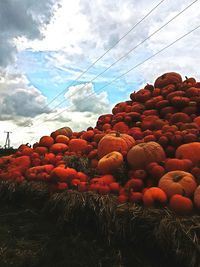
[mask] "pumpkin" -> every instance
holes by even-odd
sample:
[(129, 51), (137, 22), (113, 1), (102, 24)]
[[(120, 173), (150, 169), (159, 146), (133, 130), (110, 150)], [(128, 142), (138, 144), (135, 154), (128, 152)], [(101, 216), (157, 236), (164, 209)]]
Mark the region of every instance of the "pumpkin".
[(127, 154), (127, 160), (130, 166), (134, 169), (145, 169), (147, 165), (151, 162), (160, 162), (166, 159), (165, 153), (162, 147), (157, 143), (152, 141), (153, 142), (141, 143), (140, 143), (132, 147)]
[(69, 146), (69, 151), (76, 152), (82, 152), (87, 148), (88, 144), (88, 142), (86, 140), (82, 139), (74, 138), (76, 139), (71, 139), (68, 144)]
[(69, 140), (70, 140), (69, 137), (68, 137), (64, 135), (58, 135), (57, 137), (56, 135), (55, 142), (58, 143), (68, 144)]
[(200, 116), (198, 116), (192, 121), (195, 123), (200, 127)]
[(37, 146), (34, 150), (35, 152), (41, 155), (46, 155), (44, 154), (48, 153), (48, 148), (43, 146)]
[(182, 112), (178, 112), (174, 114), (173, 114), (170, 119), (170, 124), (174, 124), (180, 122), (186, 123), (190, 123), (191, 121), (191, 120), (190, 116)]
[(191, 160), (187, 159), (180, 159), (174, 158), (170, 158), (165, 161), (165, 168), (167, 172), (176, 170), (189, 171), (191, 168), (193, 164)]
[(89, 131), (85, 131), (81, 136), (81, 138), (87, 140), (87, 141), (91, 141), (93, 138), (95, 134), (93, 130), (87, 130)]
[(98, 166), (97, 166), (99, 170), (102, 174), (107, 174), (115, 172), (118, 168), (122, 166), (123, 162), (123, 156), (120, 152), (114, 151), (112, 152), (111, 152), (102, 157), (98, 162)]
[(176, 214), (181, 215), (190, 215), (193, 211), (193, 203), (191, 199), (187, 197), (178, 194), (174, 194), (170, 199), (169, 204), (170, 209), (176, 213)]
[(25, 148), (21, 151), (21, 155), (25, 155), (29, 156), (33, 154), (31, 153), (35, 153), (34, 152), (33, 148), (27, 147)]
[(57, 131), (52, 132), (50, 136), (54, 138), (55, 140), (56, 136), (60, 135), (64, 135), (70, 137), (71, 137), (73, 133), (70, 127), (63, 127), (56, 130)]
[(190, 99), (187, 97), (178, 96), (174, 96), (171, 101), (171, 104), (176, 107), (179, 108), (183, 108), (189, 105)]
[(160, 76), (155, 80), (154, 87), (162, 88), (170, 84), (175, 84), (175, 85), (180, 83), (182, 82), (182, 78), (181, 75), (175, 72), (170, 72), (166, 73)]
[(42, 136), (39, 141), (39, 146), (49, 147), (54, 143), (54, 139), (50, 136)]
[(184, 144), (177, 148), (175, 153), (176, 157), (176, 158), (183, 159), (188, 159), (192, 161), (194, 165), (199, 163), (200, 161), (200, 143), (198, 142), (194, 142), (190, 143)]
[(113, 130), (117, 132), (124, 133), (128, 133), (129, 128), (126, 123), (125, 123), (121, 121), (121, 122), (116, 123), (113, 127)]
[(50, 151), (56, 154), (58, 153), (62, 153), (68, 150), (68, 145), (67, 145), (63, 143), (57, 143), (53, 144), (50, 148)]
[(145, 102), (151, 98), (151, 91), (150, 91), (146, 89), (140, 89), (140, 90), (136, 92), (135, 97), (135, 101), (144, 103)]
[(59, 167), (54, 168), (51, 173), (51, 177), (53, 181), (54, 180), (61, 182), (71, 182), (71, 180), (75, 178), (77, 175), (77, 171), (75, 169), (67, 167), (67, 168), (62, 167), (58, 166)]
[(45, 164), (47, 165), (40, 166), (36, 166), (29, 168), (26, 172), (26, 178), (29, 180), (49, 180), (50, 178), (50, 174), (51, 172), (54, 168), (55, 167), (51, 164)]
[(167, 194), (168, 197), (174, 196), (172, 195), (178, 194), (191, 197), (194, 192), (197, 186), (197, 184), (195, 178), (191, 173), (183, 171), (178, 170), (176, 171), (172, 171), (168, 172), (160, 178), (158, 186)]
[(157, 187), (153, 187), (146, 189), (143, 195), (143, 203), (145, 207), (155, 207), (160, 206), (158, 207), (165, 205), (167, 201), (167, 196), (165, 192), (161, 189)]
[(97, 151), (98, 149), (98, 155), (99, 159), (101, 158), (107, 154), (113, 151), (117, 151), (121, 153), (127, 153), (131, 147), (135, 145), (135, 140), (132, 136), (125, 134), (121, 134), (117, 132), (113, 132), (107, 134), (99, 141)]
[(194, 203), (196, 207), (200, 210), (200, 186), (199, 184), (194, 193)]

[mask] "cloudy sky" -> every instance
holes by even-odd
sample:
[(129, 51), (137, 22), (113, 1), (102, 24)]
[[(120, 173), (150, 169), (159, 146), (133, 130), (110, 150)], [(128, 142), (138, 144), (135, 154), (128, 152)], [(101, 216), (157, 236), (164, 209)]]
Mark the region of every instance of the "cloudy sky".
[[(156, 78), (165, 72), (172, 71), (178, 72), (183, 76), (193, 76), (200, 81), (200, 27), (196, 30), (167, 49), (153, 57), (152, 56), (174, 41), (193, 29), (200, 25), (200, 6), (199, 1), (179, 0), (175, 1), (169, 0), (98, 0), (94, 1), (84, 0), (0, 0), (0, 7), (0, 145), (4, 146), (6, 135), (4, 131), (11, 131), (11, 145), (15, 147), (22, 143), (34, 143), (43, 135), (47, 135), (59, 127), (69, 126), (75, 131), (85, 130), (89, 126), (94, 126), (99, 115), (111, 112), (112, 107), (117, 103), (129, 99), (130, 92), (140, 89), (147, 83), (153, 83)], [(173, 18), (188, 6), (188, 8), (173, 20)], [(152, 12), (146, 16), (156, 5), (158, 7)], [(129, 69), (133, 70), (123, 76)], [(122, 78), (116, 79), (119, 75)], [(133, 27), (140, 21), (138, 25)]]

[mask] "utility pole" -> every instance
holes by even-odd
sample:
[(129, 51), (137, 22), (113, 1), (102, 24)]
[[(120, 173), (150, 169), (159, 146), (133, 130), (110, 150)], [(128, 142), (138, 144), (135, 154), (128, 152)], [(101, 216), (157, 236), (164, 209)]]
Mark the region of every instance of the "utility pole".
[(6, 133), (6, 139), (4, 147), (5, 149), (9, 149), (10, 147), (10, 133), (13, 133), (8, 131), (7, 131), (3, 131)]

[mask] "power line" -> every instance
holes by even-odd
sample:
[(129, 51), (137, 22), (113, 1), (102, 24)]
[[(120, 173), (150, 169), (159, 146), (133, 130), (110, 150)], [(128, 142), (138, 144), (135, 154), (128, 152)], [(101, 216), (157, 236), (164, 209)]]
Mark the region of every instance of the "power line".
[(140, 20), (133, 26), (116, 42), (107, 50), (98, 58), (85, 70), (66, 88), (63, 90), (52, 99), (44, 108), (48, 106), (56, 99), (65, 92), (65, 90), (71, 86), (77, 81), (100, 60), (108, 53), (122, 40), (131, 32), (144, 20), (160, 5), (166, 0), (162, 0), (154, 7)]
[[(194, 4), (199, 0), (195, 0), (180, 12), (172, 18), (167, 22), (165, 23), (155, 31), (131, 49), (117, 60), (114, 62), (104, 70), (93, 78), (93, 79), (88, 82), (89, 83), (93, 82), (95, 80), (107, 71), (112, 67), (118, 63), (120, 61), (125, 58), (131, 53), (138, 47), (141, 45), (162, 29), (168, 25), (171, 22), (183, 13)], [(65, 102), (66, 102), (66, 99), (64, 99), (58, 104), (54, 107), (54, 109), (58, 107)], [(76, 91), (75, 93), (69, 96), (69, 98), (70, 98), (76, 94), (78, 93)], [(87, 85), (83, 85), (79, 90), (83, 89)]]
[[(166, 0), (161, 0), (158, 4), (151, 9), (144, 17), (135, 24), (116, 42), (107, 50), (98, 58), (84, 71), (71, 83), (68, 86), (68, 87), (63, 90), (58, 94), (46, 105), (41, 109), (43, 110), (47, 107), (56, 99), (65, 92), (67, 88), (71, 87), (77, 81), (86, 73), (87, 73), (89, 69), (90, 69), (100, 60), (107, 54), (122, 40), (130, 33), (143, 21), (160, 5)], [(54, 109), (61, 105), (61, 104), (65, 102), (66, 101), (62, 101), (62, 102), (55, 106)], [(14, 131), (20, 127), (16, 127), (13, 131)], [(90, 81), (91, 83), (95, 78)], [(73, 96), (72, 94), (71, 98)], [(82, 89), (81, 87), (80, 90)], [(25, 126), (27, 126), (26, 124)]]
[[(162, 29), (167, 25), (173, 20), (183, 13), (184, 12), (196, 2), (199, 0), (196, 0), (194, 1), (181, 11), (167, 22), (164, 24), (141, 42), (133, 48), (123, 56), (115, 62), (112, 64), (105, 70), (96, 76), (90, 81), (87, 84), (91, 82), (98, 77), (108, 69), (130, 53), (137, 47), (153, 36), (155, 34)], [(69, 109), (69, 107), (59, 113), (49, 119), (53, 119), (65, 111)], [(103, 89), (115, 81), (111, 81), (111, 82), (107, 84), (102, 88), (101, 88), (98, 90)], [(94, 94), (93, 92), (91, 95), (87, 96), (84, 100), (84, 101), (88, 99), (88, 98)], [(70, 98), (78, 92), (73, 93), (75, 94), (70, 95), (69, 99)], [(60, 105), (66, 101), (66, 99), (59, 104)], [(86, 84), (80, 88), (81, 89), (83, 89), (86, 85)], [(137, 63), (136, 67), (142, 64), (143, 64), (143, 62), (138, 65)], [(124, 75), (122, 74), (119, 78)], [(152, 57), (151, 55), (150, 59)]]
[[(173, 45), (177, 42), (179, 41), (193, 32), (199, 28), (200, 28), (200, 25), (199, 25), (193, 29), (180, 37), (168, 45), (164, 47), (160, 50), (154, 54), (147, 58), (141, 62), (137, 64), (127, 71), (113, 79), (112, 81), (108, 83), (104, 86), (99, 89), (98, 91), (100, 91), (107, 87), (108, 86), (124, 76), (135, 69), (143, 64), (154, 57), (162, 52)], [(60, 112), (55, 116), (49, 119), (54, 119), (59, 115), (63, 113), (63, 112), (68, 110), (69, 109), (64, 109), (64, 110)], [(34, 127), (41, 125), (43, 123), (41, 123), (35, 126)], [(89, 97), (95, 94), (94, 93), (89, 96), (87, 97)]]

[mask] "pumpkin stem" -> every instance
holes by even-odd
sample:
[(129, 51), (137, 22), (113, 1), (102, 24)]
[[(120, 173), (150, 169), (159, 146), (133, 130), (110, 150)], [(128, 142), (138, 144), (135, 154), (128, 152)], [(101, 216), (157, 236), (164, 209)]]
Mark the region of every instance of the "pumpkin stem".
[(182, 176), (181, 175), (177, 175), (173, 177), (173, 181), (175, 182), (179, 182), (182, 178)]
[(188, 78), (189, 77), (185, 76), (186, 80), (188, 80)]
[(116, 133), (116, 137), (120, 137), (120, 132), (118, 130)]

